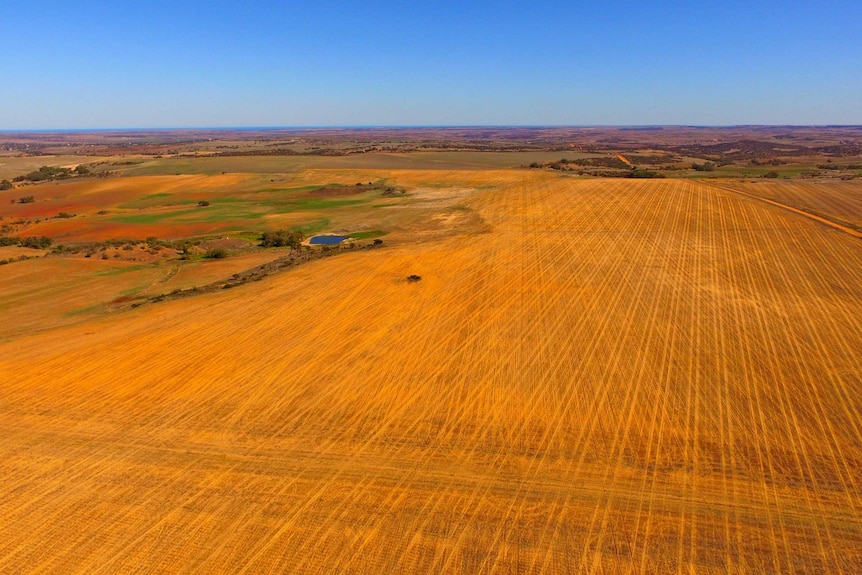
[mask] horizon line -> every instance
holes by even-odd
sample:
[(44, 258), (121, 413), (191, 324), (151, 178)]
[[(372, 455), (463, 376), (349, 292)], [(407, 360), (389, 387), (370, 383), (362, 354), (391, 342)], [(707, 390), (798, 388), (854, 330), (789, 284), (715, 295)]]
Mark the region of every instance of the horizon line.
[(862, 129), (862, 124), (756, 124), (745, 124), (390, 124), (276, 125), (220, 126), (160, 126), (77, 128), (0, 128), (0, 134), (21, 133), (59, 133), (161, 131), (174, 131), (193, 130), (208, 131), (301, 130), (327, 130), (426, 129), (520, 128), (541, 129), (566, 128), (588, 129), (599, 128), (652, 128), (702, 128), (706, 129), (733, 128), (849, 128)]

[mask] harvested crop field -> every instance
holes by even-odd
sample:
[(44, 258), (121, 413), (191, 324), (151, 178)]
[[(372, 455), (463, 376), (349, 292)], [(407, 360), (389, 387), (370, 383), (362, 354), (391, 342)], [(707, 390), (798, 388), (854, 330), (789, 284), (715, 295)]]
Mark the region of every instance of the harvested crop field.
[[(430, 238), (310, 263), (266, 280), (211, 295), (157, 304), (0, 343), (0, 573), (862, 573), (862, 240), (810, 219), (742, 195), (690, 181), (573, 180), (542, 172), (403, 172), (389, 174), (396, 183), (409, 189), (433, 183), (462, 192), (457, 201), (483, 222), (466, 235)], [(441, 200), (432, 187), (410, 197), (423, 206)]]
[(852, 181), (806, 182), (792, 182), (770, 183), (764, 182), (730, 185), (741, 190), (822, 215), (849, 223), (862, 230), (862, 181), (854, 180)]

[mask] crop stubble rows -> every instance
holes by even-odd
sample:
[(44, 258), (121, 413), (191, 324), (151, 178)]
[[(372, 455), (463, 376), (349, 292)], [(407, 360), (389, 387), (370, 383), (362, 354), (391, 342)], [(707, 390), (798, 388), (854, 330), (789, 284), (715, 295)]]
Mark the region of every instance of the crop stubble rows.
[[(491, 226), (492, 232), (318, 262), (275, 279), (224, 294), (133, 311), (117, 319), (14, 341), (0, 348), (2, 448), (0, 570), (4, 572), (436, 572), (492, 573), (643, 572), (859, 572), (862, 568), (862, 429), (860, 393), (862, 246), (859, 241), (765, 204), (691, 182), (576, 181), (510, 172), (439, 174), (455, 186), (497, 185), (466, 200)], [(418, 285), (402, 281), (410, 272), (423, 275)]]

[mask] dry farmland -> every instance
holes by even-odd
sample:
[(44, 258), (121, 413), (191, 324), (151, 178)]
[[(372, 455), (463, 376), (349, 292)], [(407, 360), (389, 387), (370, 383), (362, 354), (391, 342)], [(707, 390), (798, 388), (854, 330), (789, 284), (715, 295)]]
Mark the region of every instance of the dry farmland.
[[(862, 558), (862, 240), (797, 213), (712, 185), (682, 180), (581, 179), (528, 170), (376, 172), (344, 175), (346, 181), (382, 176), (408, 189), (410, 202), (375, 209), (400, 226), (386, 248), (331, 257), (235, 289), (103, 315), (0, 342), (0, 573), (861, 573)], [(830, 189), (815, 208), (857, 221), (861, 186), (851, 182)], [(765, 189), (776, 200), (822, 198), (816, 187), (782, 188), (776, 183)], [(332, 182), (338, 171), (306, 177)]]

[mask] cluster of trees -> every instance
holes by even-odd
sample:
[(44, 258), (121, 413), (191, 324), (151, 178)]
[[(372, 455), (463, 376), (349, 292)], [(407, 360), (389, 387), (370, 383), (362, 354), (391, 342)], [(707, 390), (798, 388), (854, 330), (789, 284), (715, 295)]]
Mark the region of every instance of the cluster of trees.
[(862, 168), (862, 164), (851, 164), (841, 165), (829, 163), (816, 165), (818, 169), (827, 170), (840, 170), (845, 169), (850, 170), (854, 170)]
[(89, 175), (90, 171), (86, 166), (78, 165), (74, 170), (69, 168), (43, 166), (38, 169), (13, 179), (17, 182), (22, 182), (26, 181), (35, 182), (58, 179), (63, 179), (75, 176), (82, 176)]
[(22, 238), (4, 236), (0, 236), (0, 246), (18, 246), (36, 249), (47, 249), (52, 245), (53, 241), (51, 238), (44, 236), (34, 236)]
[(712, 162), (707, 161), (706, 163), (700, 164), (696, 163), (692, 163), (692, 168), (697, 171), (714, 171), (716, 168), (716, 164)]
[(647, 170), (632, 169), (631, 171), (626, 174), (626, 178), (665, 178), (665, 175), (659, 172)]
[(545, 164), (537, 162), (533, 162), (528, 166), (532, 169), (538, 169), (547, 167), (554, 170), (563, 171), (572, 170), (570, 166), (593, 167), (600, 167), (618, 169), (631, 169), (631, 166), (616, 157), (592, 157), (590, 158), (581, 158), (572, 160), (567, 158), (562, 158), (557, 161)]
[(304, 237), (303, 233), (299, 231), (278, 230), (271, 232), (263, 232), (260, 239), (260, 246), (265, 247), (288, 247), (296, 249), (300, 247)]

